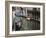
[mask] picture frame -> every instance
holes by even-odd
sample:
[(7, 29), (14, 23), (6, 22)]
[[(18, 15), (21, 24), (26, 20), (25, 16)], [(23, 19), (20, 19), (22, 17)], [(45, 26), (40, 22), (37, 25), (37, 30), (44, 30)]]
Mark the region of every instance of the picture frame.
[[(10, 36), (11, 37), (12, 36), (18, 37), (18, 36), (34, 36), (34, 35), (44, 35), (45, 34), (45, 4), (44, 3), (35, 3), (35, 2), (20, 2), (20, 1), (7, 1), (5, 2), (5, 36), (8, 37)], [(26, 20), (25, 22), (27, 25), (24, 26), (24, 25), (22, 24), (23, 25), (22, 28), (24, 28), (24, 30), (22, 29), (21, 30), (19, 29), (19, 30), (17, 30), (14, 28), (15, 26), (12, 26), (13, 23), (12, 22), (13, 22), (13, 18), (14, 16), (13, 16), (14, 10), (15, 12), (18, 12), (18, 11), (15, 11), (15, 10), (18, 10), (19, 9), (20, 10), (21, 9), (22, 12), (22, 9), (23, 9), (23, 11), (25, 11), (25, 14), (23, 13), (23, 15), (21, 15), (21, 12), (20, 15), (18, 14), (19, 17), (21, 16), (23, 18), (25, 19), (21, 22), (24, 23), (23, 21), (26, 19), (28, 19), (28, 20), (30, 19), (32, 20), (35, 21), (35, 22), (33, 22), (34, 25), (30, 26), (32, 24), (31, 22), (28, 23)], [(29, 15), (31, 11), (31, 15), (32, 17), (29, 18), (30, 15)], [(14, 23), (16, 23), (16, 20), (14, 20), (15, 22)], [(38, 25), (38, 26), (34, 26), (34, 25)], [(30, 27), (30, 30), (29, 29), (28, 26)], [(37, 13), (36, 10), (39, 12)], [(38, 18), (37, 18), (37, 15), (38, 15)], [(39, 18), (40, 20), (37, 19)], [(34, 17), (36, 17), (35, 19)], [(38, 23), (36, 21), (38, 21)], [(17, 16), (17, 13), (16, 13)], [(35, 16), (32, 16), (35, 15)], [(20, 25), (18, 24), (18, 25)], [(27, 28), (26, 27), (27, 26)], [(25, 10), (26, 10), (26, 11)], [(35, 13), (34, 12), (35, 12)], [(16, 17), (15, 17), (16, 18)], [(19, 19), (19, 18), (18, 18)], [(18, 20), (17, 20), (18, 21)], [(20, 23), (20, 22), (19, 22)], [(27, 22), (27, 23), (26, 22)], [(36, 22), (36, 23), (35, 22)], [(34, 23), (35, 23), (35, 24)], [(30, 25), (29, 25), (30, 24)], [(13, 28), (13, 29), (12, 29)], [(28, 28), (28, 29), (27, 29)], [(15, 29), (15, 30), (14, 30)]]

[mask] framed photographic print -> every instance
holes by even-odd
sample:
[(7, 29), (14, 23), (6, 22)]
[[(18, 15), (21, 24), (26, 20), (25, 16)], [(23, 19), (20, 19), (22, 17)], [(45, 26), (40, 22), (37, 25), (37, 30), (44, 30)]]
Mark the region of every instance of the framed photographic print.
[(6, 17), (6, 30), (5, 28), (6, 32), (6, 36), (26, 36), (39, 35), (44, 35), (45, 31), (44, 27), (45, 29), (45, 7), (44, 3), (35, 3), (25, 2), (13, 1), (14, 2), (9, 1), (11, 2), (6, 2), (6, 9), (5, 7), (6, 11), (5, 15)]

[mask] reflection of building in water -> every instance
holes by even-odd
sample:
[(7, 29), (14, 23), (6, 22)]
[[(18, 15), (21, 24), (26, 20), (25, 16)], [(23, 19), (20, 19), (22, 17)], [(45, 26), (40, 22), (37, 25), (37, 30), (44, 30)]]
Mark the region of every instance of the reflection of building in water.
[[(14, 8), (15, 10), (13, 11), (15, 11), (13, 15), (14, 19), (13, 20), (13, 25), (12, 29), (17, 31), (18, 30), (40, 30), (40, 9), (38, 8), (24, 7), (25, 8), (19, 7)], [(14, 17), (14, 15), (15, 15), (15, 16)]]

